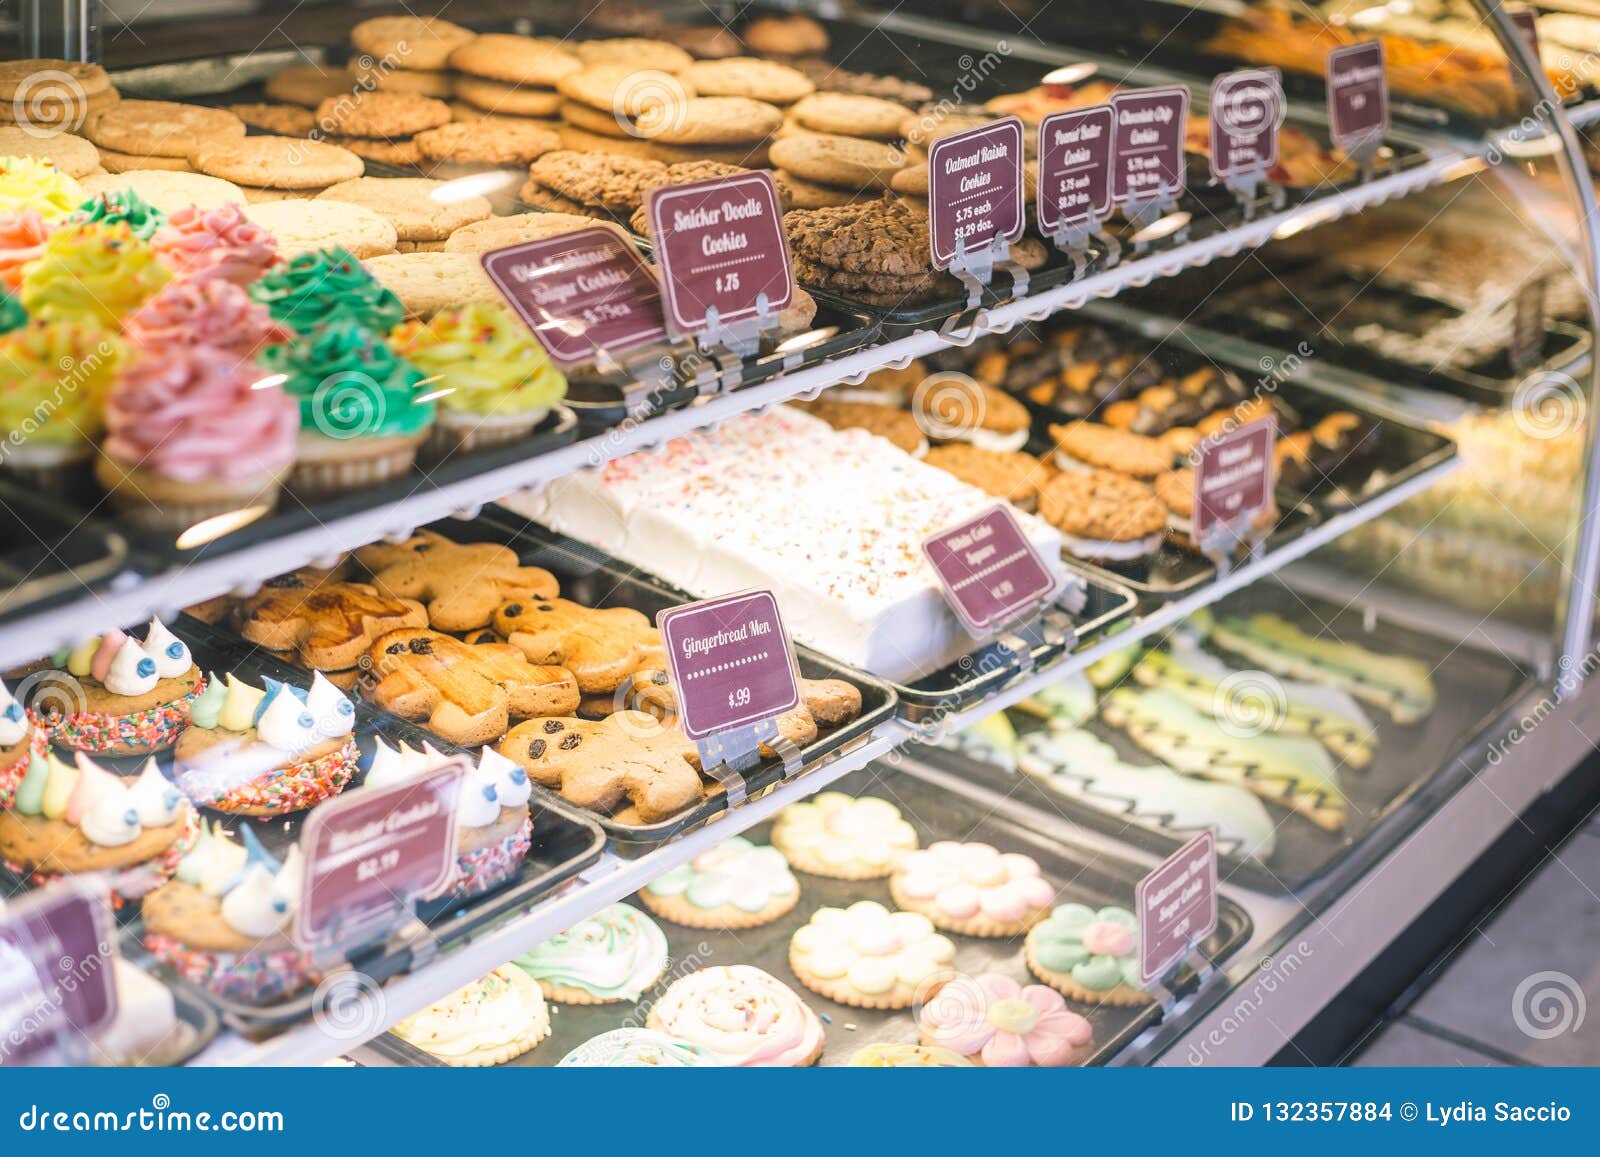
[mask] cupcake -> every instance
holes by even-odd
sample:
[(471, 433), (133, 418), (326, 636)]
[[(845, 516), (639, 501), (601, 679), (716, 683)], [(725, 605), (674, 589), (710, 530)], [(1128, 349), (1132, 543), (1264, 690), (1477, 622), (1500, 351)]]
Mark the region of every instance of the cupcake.
[(0, 336), (0, 426), (10, 434), (0, 448), (0, 465), (29, 485), (53, 494), (68, 490), (82, 475), (94, 452), (94, 441), (104, 429), (104, 402), (127, 356), (123, 342), (113, 330), (80, 321), (47, 322), (35, 320)]
[[(35, 719), (52, 743), (95, 754), (121, 756), (151, 754), (169, 749), (188, 724), (192, 705), (205, 686), (186, 645), (153, 617), (143, 642), (115, 629), (54, 657), (37, 678), (32, 705)], [(62, 695), (66, 683), (71, 694)]]
[(708, 1050), (649, 1029), (629, 1027), (606, 1032), (578, 1046), (560, 1060), (557, 1067), (645, 1067), (656, 1068), (703, 1067), (719, 1063)]
[(44, 746), (43, 733), (34, 726), (23, 705), (0, 682), (0, 811), (11, 807), (14, 801), (16, 790), (26, 772), (31, 759), (35, 753), (43, 754)]
[(403, 320), (406, 311), (397, 296), (376, 280), (354, 256), (339, 247), (302, 254), (269, 272), (248, 287), (253, 299), (267, 306), (274, 320), (302, 334), (332, 322), (347, 321), (386, 334)]
[(772, 847), (758, 846), (737, 835), (655, 879), (638, 894), (640, 901), (653, 913), (676, 924), (703, 929), (733, 929), (754, 927), (769, 923), (794, 908), (801, 891), (782, 854)]
[(230, 203), (217, 208), (186, 207), (173, 212), (151, 239), (156, 258), (179, 278), (223, 280), (244, 288), (260, 279), (277, 260), (277, 242), (270, 232), (247, 218), (240, 206)]
[(35, 209), (0, 211), (0, 287), (14, 293), (20, 289), (24, 267), (42, 256), (45, 242), (53, 228)]
[(749, 965), (710, 966), (676, 980), (650, 1009), (646, 1027), (708, 1050), (717, 1065), (745, 1067), (804, 1067), (817, 1063), (824, 1046), (824, 1030), (818, 1017), (792, 990), (766, 972)]
[(47, 160), (14, 156), (0, 156), (0, 213), (32, 209), (48, 222), (68, 216), (87, 198), (80, 185)]
[(105, 402), (108, 436), (96, 461), (96, 475), (121, 515), (149, 530), (174, 534), (206, 519), (251, 506), (271, 510), (294, 457), (298, 415), (294, 400), (275, 386), (264, 385), (259, 372), (225, 352), (206, 346), (164, 346), (139, 352)]
[(545, 998), (561, 1004), (593, 1005), (637, 1001), (661, 979), (669, 962), (666, 936), (649, 916), (626, 904), (615, 903), (514, 959), (513, 963), (539, 982)]
[(123, 332), (129, 343), (144, 350), (170, 346), (209, 346), (242, 361), (250, 361), (269, 345), (288, 340), (290, 332), (272, 321), (266, 308), (250, 299), (245, 290), (220, 277), (183, 278), (169, 284), (124, 321)]
[[(531, 785), (524, 769), (488, 747), (480, 750), (478, 766), (465, 777), (457, 801), (457, 875), (442, 899), (459, 901), (485, 893), (512, 880), (531, 846), (532, 820), (530, 809)], [(385, 787), (408, 781), (450, 758), (425, 745), (420, 752), (402, 743), (397, 749), (379, 740), (363, 781), (363, 787)]]
[(265, 852), (248, 826), (242, 829), (243, 844), (237, 843), (218, 826), (202, 832), (190, 850), (177, 863), (174, 878), (147, 896), (142, 905), (145, 945), (158, 960), (190, 982), (225, 1000), (256, 1005), (279, 1001), (316, 984), (321, 979), (310, 956), (292, 940), (290, 930), (302, 891), (302, 866), (298, 847), (292, 848), (281, 863)]
[(190, 725), (178, 739), (174, 754), (174, 777), (189, 797), (202, 806), (231, 814), (255, 816), (282, 815), (306, 809), (341, 792), (355, 774), (360, 751), (351, 735), (355, 718), (354, 704), (318, 672), (308, 692), (267, 678), (264, 689), (253, 688), (230, 673), (223, 680), (209, 674), (206, 687), (190, 708)]
[(939, 841), (922, 850), (902, 855), (890, 881), (890, 891), (897, 907), (926, 915), (939, 928), (968, 936), (1001, 937), (1018, 936), (1047, 917), (1055, 897), (1054, 888), (1042, 877), (1038, 863), (1026, 855), (1000, 852), (988, 844)]
[(339, 320), (264, 351), (258, 360), (265, 372), (282, 375), (285, 391), (299, 402), (300, 425), (295, 466), (287, 481), (288, 488), (302, 498), (318, 498), (379, 485), (408, 472), (434, 420), (435, 406), (418, 388), (424, 375), (408, 362), (396, 356), (378, 334), (355, 321)]
[(125, 781), (78, 753), (73, 767), (52, 755), (35, 752), (16, 790), (13, 807), (0, 813), (0, 863), (38, 887), (68, 874), (107, 873), (115, 900), (138, 899), (169, 879), (198, 832), (197, 814), (181, 793), (149, 759), (137, 779)]
[(565, 394), (566, 382), (523, 323), (504, 305), (480, 302), (441, 312), (429, 320), (404, 323), (390, 334), (395, 350), (427, 376), (430, 391), (440, 394), (437, 418), (424, 452), (430, 460), (442, 460), (457, 452), (467, 452), (517, 441), (531, 433)]
[(934, 999), (921, 1006), (917, 1017), (922, 1045), (949, 1049), (971, 1062), (991, 1067), (1064, 1067), (1079, 1064), (1087, 1057), (1092, 1041), (1092, 1025), (1083, 1017), (1069, 1010), (1061, 994), (1041, 985), (1020, 986), (1016, 981), (996, 973), (953, 978)]
[(25, 326), (29, 319), (26, 311), (15, 297), (8, 293), (4, 289), (0, 289), (0, 335), (10, 333)]
[(551, 1031), (549, 1011), (537, 983), (517, 968), (505, 964), (412, 1017), (402, 1020), (391, 1030), (397, 1037), (432, 1055), (450, 1067), (485, 1067), (503, 1064), (535, 1048)]
[(157, 263), (149, 243), (139, 240), (126, 223), (109, 224), (67, 224), (51, 232), (39, 257), (24, 266), (18, 297), (33, 318), (49, 321), (77, 321), (113, 328), (170, 280), (170, 273)]
[(1150, 1003), (1151, 998), (1143, 989), (1140, 973), (1138, 923), (1132, 911), (1111, 905), (1097, 910), (1073, 902), (1056, 907), (1049, 918), (1029, 932), (1024, 948), (1030, 972), (1070, 999), (1112, 1005), (1138, 1005)]
[(100, 194), (86, 201), (65, 219), (67, 224), (100, 224), (104, 225), (125, 224), (139, 240), (149, 241), (166, 222), (166, 214), (140, 197), (132, 189), (124, 188)]

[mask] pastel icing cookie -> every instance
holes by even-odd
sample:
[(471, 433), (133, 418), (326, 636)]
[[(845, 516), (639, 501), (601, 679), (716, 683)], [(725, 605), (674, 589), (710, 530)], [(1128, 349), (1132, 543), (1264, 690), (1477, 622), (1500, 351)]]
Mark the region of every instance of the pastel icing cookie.
[(916, 912), (893, 912), (874, 901), (860, 901), (844, 909), (827, 907), (817, 910), (806, 925), (795, 932), (790, 944), (790, 964), (797, 978), (809, 989), (841, 1003), (868, 1008), (899, 1009), (926, 998), (948, 977), (955, 957), (955, 944), (936, 931), (931, 920)]
[(753, 927), (768, 923), (792, 909), (799, 897), (799, 885), (782, 854), (772, 847), (756, 846), (742, 837), (735, 837), (660, 876), (637, 895), (650, 911), (674, 923), (696, 928), (721, 929)]
[(934, 1046), (888, 1043), (879, 1043), (866, 1046), (853, 1054), (847, 1063), (847, 1067), (973, 1067), (972, 1062), (950, 1049)]
[(1079, 903), (1056, 906), (1048, 919), (1030, 931), (1024, 948), (1030, 970), (1040, 979), (1069, 998), (1090, 1002), (1118, 1005), (1140, 1005), (1152, 999), (1141, 987), (1137, 917), (1125, 908), (1110, 906), (1095, 910)]
[(1001, 852), (987, 844), (941, 841), (902, 857), (889, 884), (897, 907), (926, 915), (940, 928), (972, 936), (997, 937), (1019, 935), (1046, 918), (1056, 895), (1054, 889), (1041, 875), (1039, 865), (1027, 855)]
[(705, 968), (675, 981), (651, 1009), (646, 1027), (708, 1050), (718, 1065), (744, 1067), (803, 1067), (816, 1063), (824, 1046), (824, 1030), (818, 1017), (792, 990), (766, 972), (746, 964)]
[(887, 876), (893, 871), (897, 856), (916, 849), (918, 841), (914, 830), (892, 803), (877, 797), (854, 798), (840, 792), (823, 792), (806, 802), (791, 805), (780, 812), (772, 832), (772, 843), (797, 871), (839, 879), (872, 879)]
[(1092, 1043), (1092, 1026), (1085, 1018), (1067, 1009), (1063, 996), (1042, 985), (1023, 986), (1005, 976), (993, 973), (959, 977), (947, 984), (934, 999), (923, 1005), (917, 1017), (923, 1046), (947, 1048), (977, 1064), (993, 1067), (1065, 1067), (1083, 1062)]
[(514, 966), (504, 965), (412, 1017), (403, 1020), (392, 1028), (395, 1035), (434, 1056), (450, 1067), (485, 1067), (506, 1063), (536, 1046), (551, 1031), (549, 1012), (537, 982)]
[(661, 1068), (710, 1066), (719, 1063), (708, 1050), (700, 1046), (677, 1040), (660, 1032), (643, 1028), (621, 1028), (600, 1035), (575, 1048), (558, 1062), (558, 1067), (648, 1067)]
[(512, 962), (539, 982), (546, 999), (568, 1004), (598, 1004), (636, 1001), (661, 978), (669, 962), (666, 936), (650, 917), (627, 904), (615, 903), (518, 957)]

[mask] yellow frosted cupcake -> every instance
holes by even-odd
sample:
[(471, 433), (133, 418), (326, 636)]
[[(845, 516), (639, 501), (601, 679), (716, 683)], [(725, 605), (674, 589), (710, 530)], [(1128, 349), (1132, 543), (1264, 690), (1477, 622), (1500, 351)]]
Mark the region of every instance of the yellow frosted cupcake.
[(149, 243), (138, 239), (126, 223), (65, 225), (47, 238), (41, 256), (23, 268), (19, 300), (32, 317), (48, 321), (96, 322), (113, 328), (163, 287), (172, 275), (158, 262)]
[(566, 381), (525, 326), (505, 305), (475, 303), (437, 314), (428, 322), (412, 321), (398, 326), (390, 335), (397, 352), (427, 375), (427, 389), (438, 396), (438, 418), (424, 450), (425, 457), (437, 461), (450, 455), (515, 442), (531, 433), (566, 392)]
[(0, 212), (33, 210), (47, 221), (63, 218), (77, 209), (88, 198), (83, 188), (49, 161), (29, 157), (0, 156)]
[(0, 466), (38, 488), (55, 492), (69, 487), (72, 476), (92, 457), (94, 441), (104, 429), (103, 401), (125, 358), (125, 348), (116, 332), (81, 321), (52, 322), (35, 320), (0, 336), (0, 427), (6, 434), (0, 445)]

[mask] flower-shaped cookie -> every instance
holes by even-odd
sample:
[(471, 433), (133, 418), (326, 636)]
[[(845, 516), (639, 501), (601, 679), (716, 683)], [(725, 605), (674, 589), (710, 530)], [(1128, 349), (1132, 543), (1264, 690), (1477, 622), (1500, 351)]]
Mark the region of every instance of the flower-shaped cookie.
[(1141, 988), (1137, 918), (1128, 909), (1110, 906), (1095, 910), (1076, 902), (1057, 906), (1048, 919), (1030, 931), (1024, 950), (1031, 971), (1048, 985), (1070, 998), (1089, 1002), (1119, 1005), (1146, 1004), (1151, 998)]
[(641, 901), (651, 912), (677, 924), (698, 928), (719, 929), (754, 927), (770, 922), (791, 909), (799, 898), (799, 885), (782, 854), (772, 847), (754, 845), (742, 837), (735, 837), (659, 877), (638, 894)]
[(854, 798), (840, 792), (823, 792), (806, 802), (791, 805), (780, 812), (772, 832), (772, 842), (798, 871), (840, 879), (873, 879), (890, 875), (900, 854), (917, 849), (917, 834), (893, 804), (876, 797)]
[(992, 1067), (1064, 1067), (1082, 1062), (1092, 1041), (1092, 1025), (1083, 1017), (1069, 1010), (1062, 995), (1041, 985), (1022, 986), (1007, 977), (992, 973), (976, 976), (959, 976), (947, 983), (932, 1000), (922, 1006), (918, 1016), (921, 1044), (948, 1048), (970, 1060)]
[(928, 916), (938, 928), (973, 936), (998, 937), (1020, 935), (1045, 918), (1055, 898), (1054, 888), (1041, 877), (1039, 865), (1032, 858), (1016, 853), (1002, 853), (988, 844), (939, 841), (922, 850), (902, 855), (889, 884), (896, 906)]
[(898, 1009), (908, 1007), (920, 998), (926, 998), (946, 975), (955, 957), (955, 944), (937, 932), (928, 917), (912, 912), (893, 912), (874, 901), (860, 901), (845, 909), (825, 907), (814, 913), (809, 923), (795, 932), (790, 944), (790, 964), (797, 978), (809, 989), (841, 1003), (868, 1008)]

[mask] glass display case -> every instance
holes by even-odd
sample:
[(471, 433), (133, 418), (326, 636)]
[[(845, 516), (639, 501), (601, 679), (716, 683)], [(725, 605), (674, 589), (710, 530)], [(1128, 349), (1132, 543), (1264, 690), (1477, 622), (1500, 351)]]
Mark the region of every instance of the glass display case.
[[(415, 1018), (503, 965), (571, 1008), (507, 1063), (554, 1064), (612, 1028), (685, 1024), (693, 1010), (663, 995), (718, 965), (752, 964), (828, 1024), (783, 1046), (833, 1065), (929, 1034), (921, 973), (870, 1014), (848, 968), (809, 968), (819, 922), (893, 906), (929, 915), (943, 969), (1057, 988), (1078, 1025), (1064, 1063), (1265, 1064), (1391, 943), (1540, 793), (1587, 757), (1597, 569), (1595, 199), (1587, 125), (1600, 118), (1600, 16), (1465, 3), (899, 3), (597, 5), (454, 3), (446, 10), (157, 3), (17, 8), (0, 79), (0, 372), (10, 371), (0, 503), (15, 525), (0, 582), (0, 655), (28, 725), (0, 755), (0, 885), (17, 897), (64, 870), (20, 855), (64, 784), (73, 747), (131, 783), (149, 750), (204, 831), (174, 842), (167, 878), (119, 907), (119, 948), (192, 1009), (189, 1063), (459, 1063), (419, 1046)], [(526, 294), (490, 282), (484, 256), (597, 227), (649, 267), (683, 223), (651, 212), (660, 190), (770, 171), (794, 295), (742, 343), (669, 332), (556, 367), (524, 331)], [(432, 756), (464, 759), (456, 885), (358, 942), (306, 950), (284, 916), (221, 962), (172, 922), (173, 899), (212, 862), (296, 863), (327, 803), (433, 772)], [(674, 604), (769, 588), (795, 645), (798, 698), (737, 762), (688, 741), (654, 621)], [(1131, 948), (1083, 949), (1079, 916), (1122, 921), (1146, 873), (1207, 830), (1217, 845), (1218, 925), (1161, 986), (1128, 981)], [(965, 627), (941, 595), (923, 540), (999, 502), (1052, 584), (993, 630)], [(955, 275), (933, 260), (944, 204), (941, 140), (1016, 118), (1018, 231)], [(1046, 121), (1106, 108), (1105, 202), (1052, 230), (1039, 210), (1067, 197)], [(1206, 507), (1207, 446), (1270, 419), (1261, 501), (1232, 523)], [(347, 769), (273, 743), (266, 710), (285, 694), (309, 712), (351, 706)], [(166, 699), (111, 664), (170, 639), (191, 662)], [(1266, 91), (1272, 152), (1241, 163), (1240, 76)], [(645, 955), (620, 986), (583, 980), (582, 942)], [(247, 958), (266, 941), (297, 965), (265, 988)], [(223, 415), (203, 430), (170, 398), (187, 390)], [(917, 871), (984, 893), (974, 913)], [(1133, 175), (1145, 147), (1168, 159), (1153, 186)], [(207, 895), (223, 945), (246, 933)], [(991, 200), (956, 221), (978, 229), (1006, 209)], [(212, 742), (268, 758), (199, 759)], [(99, 261), (103, 292), (71, 305)]]

